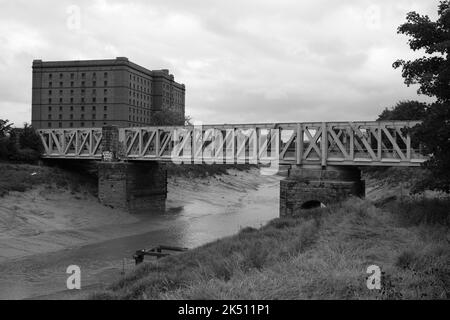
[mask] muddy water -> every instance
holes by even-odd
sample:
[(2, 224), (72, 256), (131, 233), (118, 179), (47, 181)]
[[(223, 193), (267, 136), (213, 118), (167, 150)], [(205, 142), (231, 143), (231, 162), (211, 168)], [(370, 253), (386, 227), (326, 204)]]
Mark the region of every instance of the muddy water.
[[(235, 234), (241, 228), (249, 226), (258, 227), (278, 216), (279, 178), (272, 178), (258, 185), (257, 189), (250, 189), (238, 194), (234, 192), (232, 197), (228, 197), (226, 202), (203, 201), (200, 197), (185, 203), (169, 204), (166, 214), (158, 217), (148, 217), (142, 214), (138, 223), (125, 225), (119, 227), (142, 230), (143, 225), (147, 227), (148, 232), (133, 235), (109, 240), (98, 243), (80, 246), (43, 254), (37, 254), (23, 258), (7, 261), (0, 264), (0, 299), (24, 299), (28, 298), (61, 299), (81, 297), (86, 295), (123, 276), (123, 271), (127, 272), (134, 268), (134, 261), (131, 257), (136, 250), (163, 244), (192, 248), (220, 238)], [(78, 265), (81, 269), (81, 290), (66, 290), (66, 284), (67, 275), (66, 268), (70, 265)], [(204, 199), (209, 199), (206, 193)]]

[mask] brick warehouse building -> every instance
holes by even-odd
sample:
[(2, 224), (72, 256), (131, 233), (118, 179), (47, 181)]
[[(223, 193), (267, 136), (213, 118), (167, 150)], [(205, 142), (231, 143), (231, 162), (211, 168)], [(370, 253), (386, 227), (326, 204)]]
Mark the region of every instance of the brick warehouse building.
[(184, 124), (185, 104), (185, 86), (174, 81), (174, 77), (167, 69), (157, 70), (149, 70), (131, 62), (126, 57), (119, 57), (115, 59), (102, 60), (68, 61), (47, 61), (33, 60), (32, 97), (32, 126), (37, 129), (43, 128), (98, 127), (105, 125), (115, 125), (122, 127), (151, 125), (162, 119), (170, 113), (172, 118), (176, 118), (175, 124), (180, 125)]

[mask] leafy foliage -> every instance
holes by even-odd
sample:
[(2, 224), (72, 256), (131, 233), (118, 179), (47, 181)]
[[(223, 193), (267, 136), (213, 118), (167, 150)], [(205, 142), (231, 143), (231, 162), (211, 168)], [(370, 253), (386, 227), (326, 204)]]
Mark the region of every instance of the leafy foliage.
[(26, 149), (30, 149), (36, 151), (40, 153), (43, 151), (43, 147), (39, 136), (33, 128), (29, 124), (25, 123), (24, 127), (19, 136), (19, 143), (21, 148)]
[(414, 101), (408, 100), (410, 101), (402, 101), (398, 102), (395, 106), (390, 109), (386, 108), (378, 117), (377, 121), (384, 120), (420, 120), (425, 118), (427, 108), (427, 104), (422, 102)]
[(427, 110), (427, 115), (420, 126), (413, 130), (413, 138), (423, 142), (423, 149), (424, 153), (432, 155), (429, 161), (425, 162), (425, 166), (430, 169), (432, 174), (429, 178), (422, 182), (423, 185), (431, 189), (441, 190), (446, 192), (450, 192), (450, 103), (441, 104), (435, 103), (430, 106)]
[(8, 123), (9, 121), (0, 119), (0, 159), (5, 160), (10, 160), (22, 162), (27, 162), (31, 163), (36, 162), (39, 158), (43, 148), (41, 143), (40, 138), (33, 128), (29, 125), (25, 124), (24, 128), (12, 128), (12, 124)]
[(10, 121), (8, 120), (4, 120), (0, 119), (0, 138), (2, 138), (7, 137), (12, 128), (12, 124), (8, 122)]
[(407, 35), (411, 38), (408, 42), (410, 47), (413, 51), (423, 49), (427, 55), (412, 61), (397, 60), (393, 65), (394, 68), (402, 67), (402, 74), (406, 85), (419, 84), (418, 93), (437, 98), (436, 102), (423, 109), (417, 105), (410, 105), (411, 110), (406, 112), (407, 106), (398, 104), (393, 110), (385, 110), (379, 117), (405, 116), (409, 117), (415, 112), (419, 112), (418, 116), (424, 121), (413, 130), (413, 135), (423, 146), (423, 151), (432, 157), (425, 164), (432, 172), (431, 178), (423, 183), (429, 188), (450, 192), (450, 63), (449, 59), (450, 47), (450, 0), (439, 2), (438, 9), (438, 19), (432, 22), (428, 16), (419, 15), (416, 11), (408, 13), (406, 18), (407, 22), (398, 27), (398, 33)]
[(449, 84), (450, 78), (450, 63), (448, 59), (448, 55), (450, 51), (450, 1), (447, 0), (439, 2), (438, 11), (439, 18), (434, 22), (427, 16), (422, 16), (415, 12), (408, 13), (406, 18), (407, 22), (401, 25), (398, 29), (398, 33), (407, 35), (412, 38), (408, 41), (410, 48), (414, 51), (422, 49), (429, 55), (412, 61), (397, 60), (393, 65), (394, 68), (402, 67), (402, 75), (407, 85), (415, 84), (419, 84), (418, 93), (438, 98), (438, 102), (444, 102), (449, 100), (450, 96)]
[(8, 120), (4, 120), (0, 119), (0, 159), (4, 160), (8, 158), (9, 152), (9, 140), (10, 132), (12, 129), (12, 124), (8, 122), (10, 121)]
[(177, 112), (170, 110), (166, 110), (163, 112), (157, 112), (153, 113), (151, 118), (152, 120), (152, 125), (159, 126), (181, 126), (188, 123), (192, 119), (188, 116), (184, 117), (178, 112)]

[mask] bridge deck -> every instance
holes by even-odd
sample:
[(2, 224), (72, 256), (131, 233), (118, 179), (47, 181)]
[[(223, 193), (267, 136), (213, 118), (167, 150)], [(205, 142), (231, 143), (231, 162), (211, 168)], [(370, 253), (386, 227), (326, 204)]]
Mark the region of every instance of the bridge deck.
[[(258, 124), (230, 124), (176, 127), (170, 126), (118, 128), (118, 157), (123, 160), (146, 161), (168, 161), (178, 163), (217, 163), (236, 164), (240, 163), (261, 164), (303, 164), (373, 166), (418, 166), (428, 158), (420, 153), (420, 146), (417, 141), (412, 141), (409, 129), (419, 123), (418, 121), (388, 121), (376, 122), (367, 122), (274, 123)], [(46, 129), (38, 130), (45, 149), (43, 157), (69, 159), (102, 159), (106, 132), (112, 127), (96, 128)]]

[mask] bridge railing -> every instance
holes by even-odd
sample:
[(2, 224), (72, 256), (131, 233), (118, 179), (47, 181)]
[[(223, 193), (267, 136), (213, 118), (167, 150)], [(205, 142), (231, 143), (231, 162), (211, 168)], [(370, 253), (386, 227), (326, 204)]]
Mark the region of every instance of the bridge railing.
[(101, 151), (102, 133), (102, 127), (98, 128), (78, 128), (56, 129), (44, 129), (38, 130), (44, 149), (44, 157), (69, 158), (78, 158), (101, 159), (102, 155)]
[[(282, 164), (356, 165), (361, 166), (365, 165), (418, 166), (428, 158), (420, 153), (420, 146), (417, 141), (412, 140), (409, 130), (420, 122), (414, 121), (375, 121), (371, 122), (323, 122), (293, 123), (243, 124), (235, 125), (231, 124), (175, 127), (171, 126), (118, 128), (118, 157), (122, 159), (146, 161), (165, 161), (193, 163), (246, 163), (263, 164), (276, 162)], [(47, 129), (39, 131), (45, 148), (45, 156), (51, 157), (102, 158), (102, 128), (83, 128), (81, 129)]]

